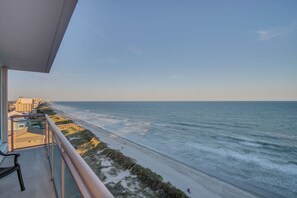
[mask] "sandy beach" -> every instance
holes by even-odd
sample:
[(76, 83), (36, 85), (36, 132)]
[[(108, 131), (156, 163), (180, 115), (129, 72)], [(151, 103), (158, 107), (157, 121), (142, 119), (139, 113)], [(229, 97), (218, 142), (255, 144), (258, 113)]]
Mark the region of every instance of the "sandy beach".
[[(51, 105), (52, 108), (59, 114), (67, 118), (72, 120), (77, 124), (89, 130), (109, 146), (110, 148), (120, 150), (125, 155), (137, 160), (137, 163), (152, 170), (162, 176), (164, 180), (169, 182), (186, 193), (190, 197), (207, 197), (211, 198), (220, 197), (241, 197), (243, 198), (260, 197), (255, 194), (241, 189), (221, 180), (204, 173), (196, 170), (190, 167), (164, 155), (125, 139), (92, 124), (79, 119), (55, 108)], [(190, 193), (186, 192), (189, 187)]]

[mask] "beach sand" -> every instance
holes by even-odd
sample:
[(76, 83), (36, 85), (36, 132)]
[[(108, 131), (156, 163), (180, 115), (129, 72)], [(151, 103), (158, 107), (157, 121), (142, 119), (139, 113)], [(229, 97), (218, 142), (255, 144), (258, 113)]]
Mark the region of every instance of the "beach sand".
[[(238, 188), (228, 183), (192, 168), (184, 164), (157, 152), (118, 136), (117, 135), (105, 130), (90, 123), (84, 121), (57, 109), (50, 105), (57, 113), (67, 118), (72, 120), (77, 124), (89, 130), (96, 135), (99, 139), (107, 144), (109, 148), (120, 150), (123, 154), (132, 158), (136, 159), (137, 163), (144, 167), (149, 168), (163, 177), (164, 180), (169, 182), (186, 193), (190, 197), (201, 197), (214, 198), (218, 197), (239, 198), (237, 197), (245, 198), (258, 197), (257, 195)], [(186, 192), (189, 187), (191, 193)]]

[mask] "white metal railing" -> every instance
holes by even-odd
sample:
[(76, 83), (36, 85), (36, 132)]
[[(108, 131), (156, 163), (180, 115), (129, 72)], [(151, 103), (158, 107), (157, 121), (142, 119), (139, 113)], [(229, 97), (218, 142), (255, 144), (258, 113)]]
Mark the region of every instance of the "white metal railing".
[[(51, 170), (51, 175), (56, 191), (57, 198), (74, 197), (72, 198), (81, 197), (92, 198), (90, 197), (106, 198), (113, 197), (113, 196), (88, 165), (82, 158), (50, 118), (48, 115), (37, 114), (39, 115), (20, 115), (11, 117), (11, 132), (9, 136), (10, 140), (10, 150), (13, 151), (14, 149), (25, 148), (44, 145), (46, 146)], [(38, 118), (39, 121), (43, 127), (39, 129), (38, 135), (42, 137), (42, 143), (26, 146), (19, 137), (22, 135), (18, 135), (19, 131), (14, 128), (17, 119), (22, 117), (30, 120)]]
[[(83, 197), (100, 197), (104, 198), (113, 197), (113, 196), (105, 186), (78, 153), (53, 122), (48, 115), (45, 115), (46, 127), (46, 142), (48, 150), (49, 155), (51, 160), (52, 176), (55, 180), (55, 164), (55, 160), (61, 162), (61, 177), (60, 188), (61, 192), (60, 193), (61, 197), (66, 197), (66, 190), (67, 186), (65, 184), (65, 168), (68, 168), (75, 182), (77, 188), (80, 193)], [(61, 161), (55, 159), (55, 149), (58, 148), (61, 155)]]
[[(8, 150), (12, 152), (16, 149), (20, 149), (33, 147), (45, 145), (45, 129), (44, 131), (45, 115), (43, 114), (29, 114), (27, 115), (16, 115), (10, 116), (9, 122), (8, 124), (9, 128), (8, 135)], [(31, 123), (35, 121), (35, 126)], [(37, 126), (39, 128), (33, 128)]]

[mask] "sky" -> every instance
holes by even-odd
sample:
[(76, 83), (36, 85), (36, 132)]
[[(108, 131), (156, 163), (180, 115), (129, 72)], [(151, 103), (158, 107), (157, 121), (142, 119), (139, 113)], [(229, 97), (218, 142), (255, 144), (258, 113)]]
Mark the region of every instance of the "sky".
[(29, 72), (9, 71), (9, 100), (14, 100), (20, 96), (27, 97), (40, 97), (44, 99), (56, 101), (174, 101), (261, 100), (297, 100), (297, 0), (211, 0), (207, 1), (189, 0), (79, 0), (51, 70), (49, 74)]

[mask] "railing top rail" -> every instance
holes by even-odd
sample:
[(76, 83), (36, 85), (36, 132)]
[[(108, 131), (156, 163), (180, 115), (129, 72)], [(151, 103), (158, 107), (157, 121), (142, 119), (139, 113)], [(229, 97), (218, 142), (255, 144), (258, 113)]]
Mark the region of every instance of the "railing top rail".
[(95, 174), (88, 165), (77, 152), (74, 148), (54, 123), (49, 117), (48, 115), (44, 115), (51, 128), (56, 135), (60, 142), (64, 150), (67, 154), (72, 163), (88, 189), (92, 195), (94, 197), (98, 197), (98, 198), (102, 197), (106, 198), (113, 197), (113, 196), (106, 187)]

